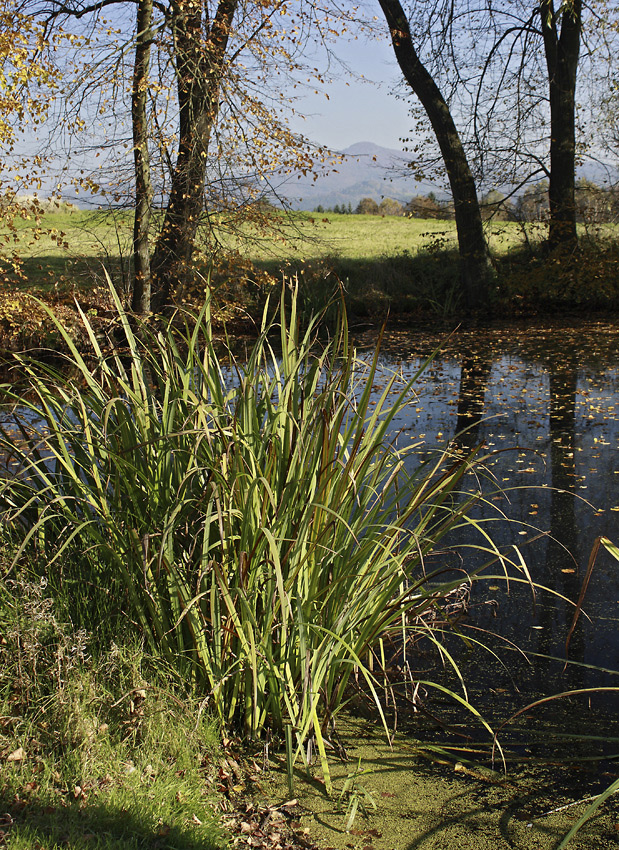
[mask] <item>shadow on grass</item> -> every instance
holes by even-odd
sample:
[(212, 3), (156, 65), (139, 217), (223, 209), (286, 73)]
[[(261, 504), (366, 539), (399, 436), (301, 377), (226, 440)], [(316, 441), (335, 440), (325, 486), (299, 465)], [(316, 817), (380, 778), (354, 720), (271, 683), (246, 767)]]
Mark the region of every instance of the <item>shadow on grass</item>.
[(43, 295), (71, 291), (87, 291), (96, 286), (106, 286), (105, 271), (121, 290), (128, 286), (128, 274), (121, 259), (99, 259), (91, 257), (75, 257), (49, 254), (24, 259), (22, 265), (23, 278), (15, 277), (14, 284), (17, 289)]
[(514, 249), (496, 259), (497, 280), (501, 300), (506, 304), (520, 306), (540, 312), (568, 311), (576, 309), (598, 310), (603, 309), (615, 310), (619, 308), (619, 242), (582, 237), (577, 249), (568, 253), (545, 253), (543, 246)]
[(132, 802), (128, 795), (123, 801), (105, 801), (105, 790), (94, 789), (78, 800), (74, 799), (76, 791), (58, 797), (57, 803), (47, 803), (29, 798), (23, 799), (4, 788), (0, 795), (0, 846), (7, 844), (16, 850), (52, 849), (58, 847), (73, 849), (96, 848), (100, 850), (206, 850), (219, 850), (226, 845), (227, 839), (213, 816), (201, 823), (191, 820), (191, 814), (179, 804), (177, 817), (170, 823), (165, 817), (157, 818), (157, 803), (151, 800), (141, 808), (137, 796)]
[[(412, 254), (405, 251), (395, 255), (367, 259), (331, 257), (314, 258), (287, 267), (287, 273), (298, 276), (306, 310), (323, 308), (341, 283), (351, 316), (381, 321), (388, 315), (438, 319), (460, 318), (466, 311), (459, 280), (458, 252), (454, 250), (429, 249)], [(567, 253), (546, 254), (541, 246), (519, 248), (493, 258), (494, 280), (489, 307), (495, 318), (512, 318), (519, 315), (566, 313), (585, 310), (592, 311), (619, 309), (619, 242), (582, 237), (577, 250)], [(278, 274), (277, 264), (273, 262), (261, 266), (274, 275)]]
[[(309, 312), (322, 309), (332, 298), (338, 287), (342, 286), (347, 306), (353, 316), (382, 320), (388, 315), (411, 314), (447, 317), (454, 315), (461, 309), (461, 299), (457, 251), (450, 251), (409, 253), (405, 251), (395, 255), (372, 258), (350, 258), (330, 257), (312, 258), (286, 267), (286, 275), (298, 277), (304, 309)], [(262, 262), (259, 267), (276, 277), (281, 277), (281, 269), (276, 261)]]
[[(400, 253), (369, 258), (351, 258), (336, 256), (316, 256), (286, 264), (278, 259), (263, 260), (240, 270), (235, 286), (224, 286), (221, 299), (226, 303), (237, 303), (252, 315), (260, 316), (266, 292), (262, 284), (253, 282), (255, 272), (267, 272), (274, 282), (297, 276), (299, 283), (300, 308), (305, 316), (324, 310), (341, 288), (352, 320), (381, 324), (386, 317), (416, 320), (460, 320), (467, 311), (460, 287), (458, 253), (444, 248), (430, 248), (424, 251)], [(619, 242), (582, 237), (577, 252), (548, 256), (539, 245), (524, 247), (493, 257), (495, 279), (489, 310), (497, 319), (578, 310), (619, 310)], [(105, 284), (104, 267), (120, 292), (126, 295), (130, 292), (129, 273), (124, 262), (117, 258), (65, 257), (50, 254), (26, 259), (23, 266), (25, 281), (15, 281), (15, 288), (66, 302), (78, 297), (88, 306), (89, 293)], [(204, 291), (203, 279), (209, 276), (208, 268), (198, 267), (201, 283), (199, 293)]]

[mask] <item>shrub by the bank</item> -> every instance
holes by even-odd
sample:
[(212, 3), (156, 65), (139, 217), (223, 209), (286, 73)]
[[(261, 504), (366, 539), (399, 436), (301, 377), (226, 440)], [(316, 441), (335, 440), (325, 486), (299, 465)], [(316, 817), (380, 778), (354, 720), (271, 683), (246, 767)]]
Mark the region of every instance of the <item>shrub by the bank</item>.
[(497, 258), (497, 306), (498, 314), (509, 305), (530, 312), (540, 312), (577, 309), (599, 310), (607, 308), (615, 310), (619, 307), (619, 243), (610, 239), (583, 237), (577, 249), (570, 253), (555, 252), (551, 254), (545, 254), (540, 245), (532, 249), (517, 249)]

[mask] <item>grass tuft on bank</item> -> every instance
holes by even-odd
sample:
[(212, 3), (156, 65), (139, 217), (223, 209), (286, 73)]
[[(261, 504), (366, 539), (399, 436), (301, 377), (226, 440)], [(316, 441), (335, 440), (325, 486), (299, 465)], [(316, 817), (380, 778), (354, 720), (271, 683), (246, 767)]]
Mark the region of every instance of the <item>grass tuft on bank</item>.
[[(465, 524), (477, 533), (480, 548), (509, 568), (481, 525), (468, 517), (480, 494), (460, 492), (464, 476), (475, 464), (475, 457), (441, 452), (407, 473), (404, 462), (415, 443), (396, 447), (389, 435), (395, 418), (411, 398), (412, 382), (400, 387), (396, 375), (374, 396), (378, 351), (370, 363), (359, 361), (349, 343), (345, 311), (330, 342), (317, 346), (318, 317), (300, 330), (297, 289), (285, 290), (273, 319), (265, 312), (263, 331), (245, 360), (224, 370), (213, 343), (208, 307), (181, 332), (172, 322), (159, 329), (132, 321), (116, 298), (118, 345), (103, 350), (87, 316), (81, 316), (92, 349), (87, 357), (78, 350), (65, 327), (58, 326), (69, 352), (61, 370), (20, 355), (16, 362), (29, 379), (28, 393), (6, 390), (18, 408), (12, 423), (1, 426), (0, 448), (8, 463), (0, 488), (1, 517), (17, 548), (16, 565), (24, 556), (39, 566), (52, 598), (62, 601), (74, 628), (96, 636), (108, 647), (118, 634), (133, 634), (193, 692), (202, 695), (222, 730), (254, 740), (286, 741), (290, 773), (297, 761), (309, 766), (316, 751), (327, 793), (331, 793), (329, 744), (337, 717), (357, 687), (370, 696), (387, 733), (388, 725), (382, 695), (393, 656), (390, 639), (402, 649), (421, 635), (438, 642), (431, 620), (447, 595), (473, 575), (429, 564), (428, 557), (440, 550), (448, 533)], [(279, 349), (271, 347), (274, 330), (279, 334)], [(458, 669), (444, 649), (442, 658)], [(467, 703), (465, 686), (457, 700)]]

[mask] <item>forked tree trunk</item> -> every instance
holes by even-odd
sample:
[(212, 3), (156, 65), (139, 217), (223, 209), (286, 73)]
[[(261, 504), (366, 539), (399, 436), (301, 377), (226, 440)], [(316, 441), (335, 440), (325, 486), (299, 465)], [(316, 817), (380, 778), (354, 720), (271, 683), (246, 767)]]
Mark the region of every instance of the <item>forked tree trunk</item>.
[(484, 309), (488, 302), (488, 288), (490, 273), (486, 243), (474, 179), (469, 166), (464, 149), (448, 105), (432, 77), (420, 60), (414, 47), (408, 21), (399, 0), (378, 0), (385, 16), (389, 29), (396, 58), (405, 79), (421, 103), (430, 121), (442, 154), (453, 197), (460, 258), (460, 275), (467, 306), (472, 309)]
[(214, 19), (203, 24), (204, 8), (200, 0), (175, 0), (172, 4), (172, 22), (175, 44), (176, 68), (179, 108), (179, 132), (177, 157), (172, 177), (169, 197), (162, 227), (152, 259), (153, 286), (152, 307), (157, 310), (169, 305), (174, 288), (191, 276), (191, 264), (197, 231), (204, 206), (204, 189), (206, 176), (208, 145), (217, 115), (224, 62), (233, 19), (239, 0), (220, 0)]
[(565, 0), (561, 18), (560, 35), (557, 26), (557, 16), (553, 0), (541, 0), (540, 5), (541, 24), (548, 72), (551, 127), (550, 154), (549, 207), (550, 218), (548, 244), (550, 249), (573, 250), (577, 244), (575, 189), (575, 95), (582, 23), (582, 11), (581, 0)]

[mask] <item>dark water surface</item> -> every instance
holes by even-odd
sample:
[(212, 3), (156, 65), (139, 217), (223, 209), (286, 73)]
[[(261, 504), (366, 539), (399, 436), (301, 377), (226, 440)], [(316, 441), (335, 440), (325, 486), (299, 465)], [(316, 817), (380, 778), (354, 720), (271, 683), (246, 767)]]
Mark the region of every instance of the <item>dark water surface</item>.
[[(584, 322), (569, 328), (551, 324), (456, 333), (429, 365), (417, 385), (417, 397), (395, 424), (399, 445), (418, 442), (421, 457), (433, 449), (444, 448), (464, 429), (460, 442), (471, 447), (482, 445), (487, 473), (481, 484), (487, 500), (477, 507), (475, 515), (492, 521), (486, 527), (495, 542), (516, 560), (520, 551), (534, 582), (549, 589), (536, 592), (535, 604), (527, 586), (491, 580), (474, 586), (471, 611), (464, 626), (498, 651), (506, 665), (505, 669), (488, 654), (475, 650), (462, 660), (479, 694), (495, 695), (507, 712), (543, 695), (576, 688), (619, 685), (619, 621), (619, 563), (600, 547), (584, 602), (585, 615), (579, 619), (569, 645), (570, 663), (565, 671), (566, 639), (593, 547), (601, 534), (619, 544), (619, 327), (609, 322)], [(413, 375), (437, 341), (398, 331), (387, 337), (380, 364), (385, 379), (395, 370), (405, 379)], [(463, 546), (475, 537), (465, 532), (459, 541), (462, 566), (477, 565), (480, 556)], [(615, 714), (619, 700), (594, 697), (591, 706)], [(528, 654), (525, 658), (502, 641), (473, 630), (486, 629), (514, 642)], [(553, 703), (546, 712), (561, 717), (567, 702)], [(589, 696), (568, 711), (573, 715), (590, 706)]]

